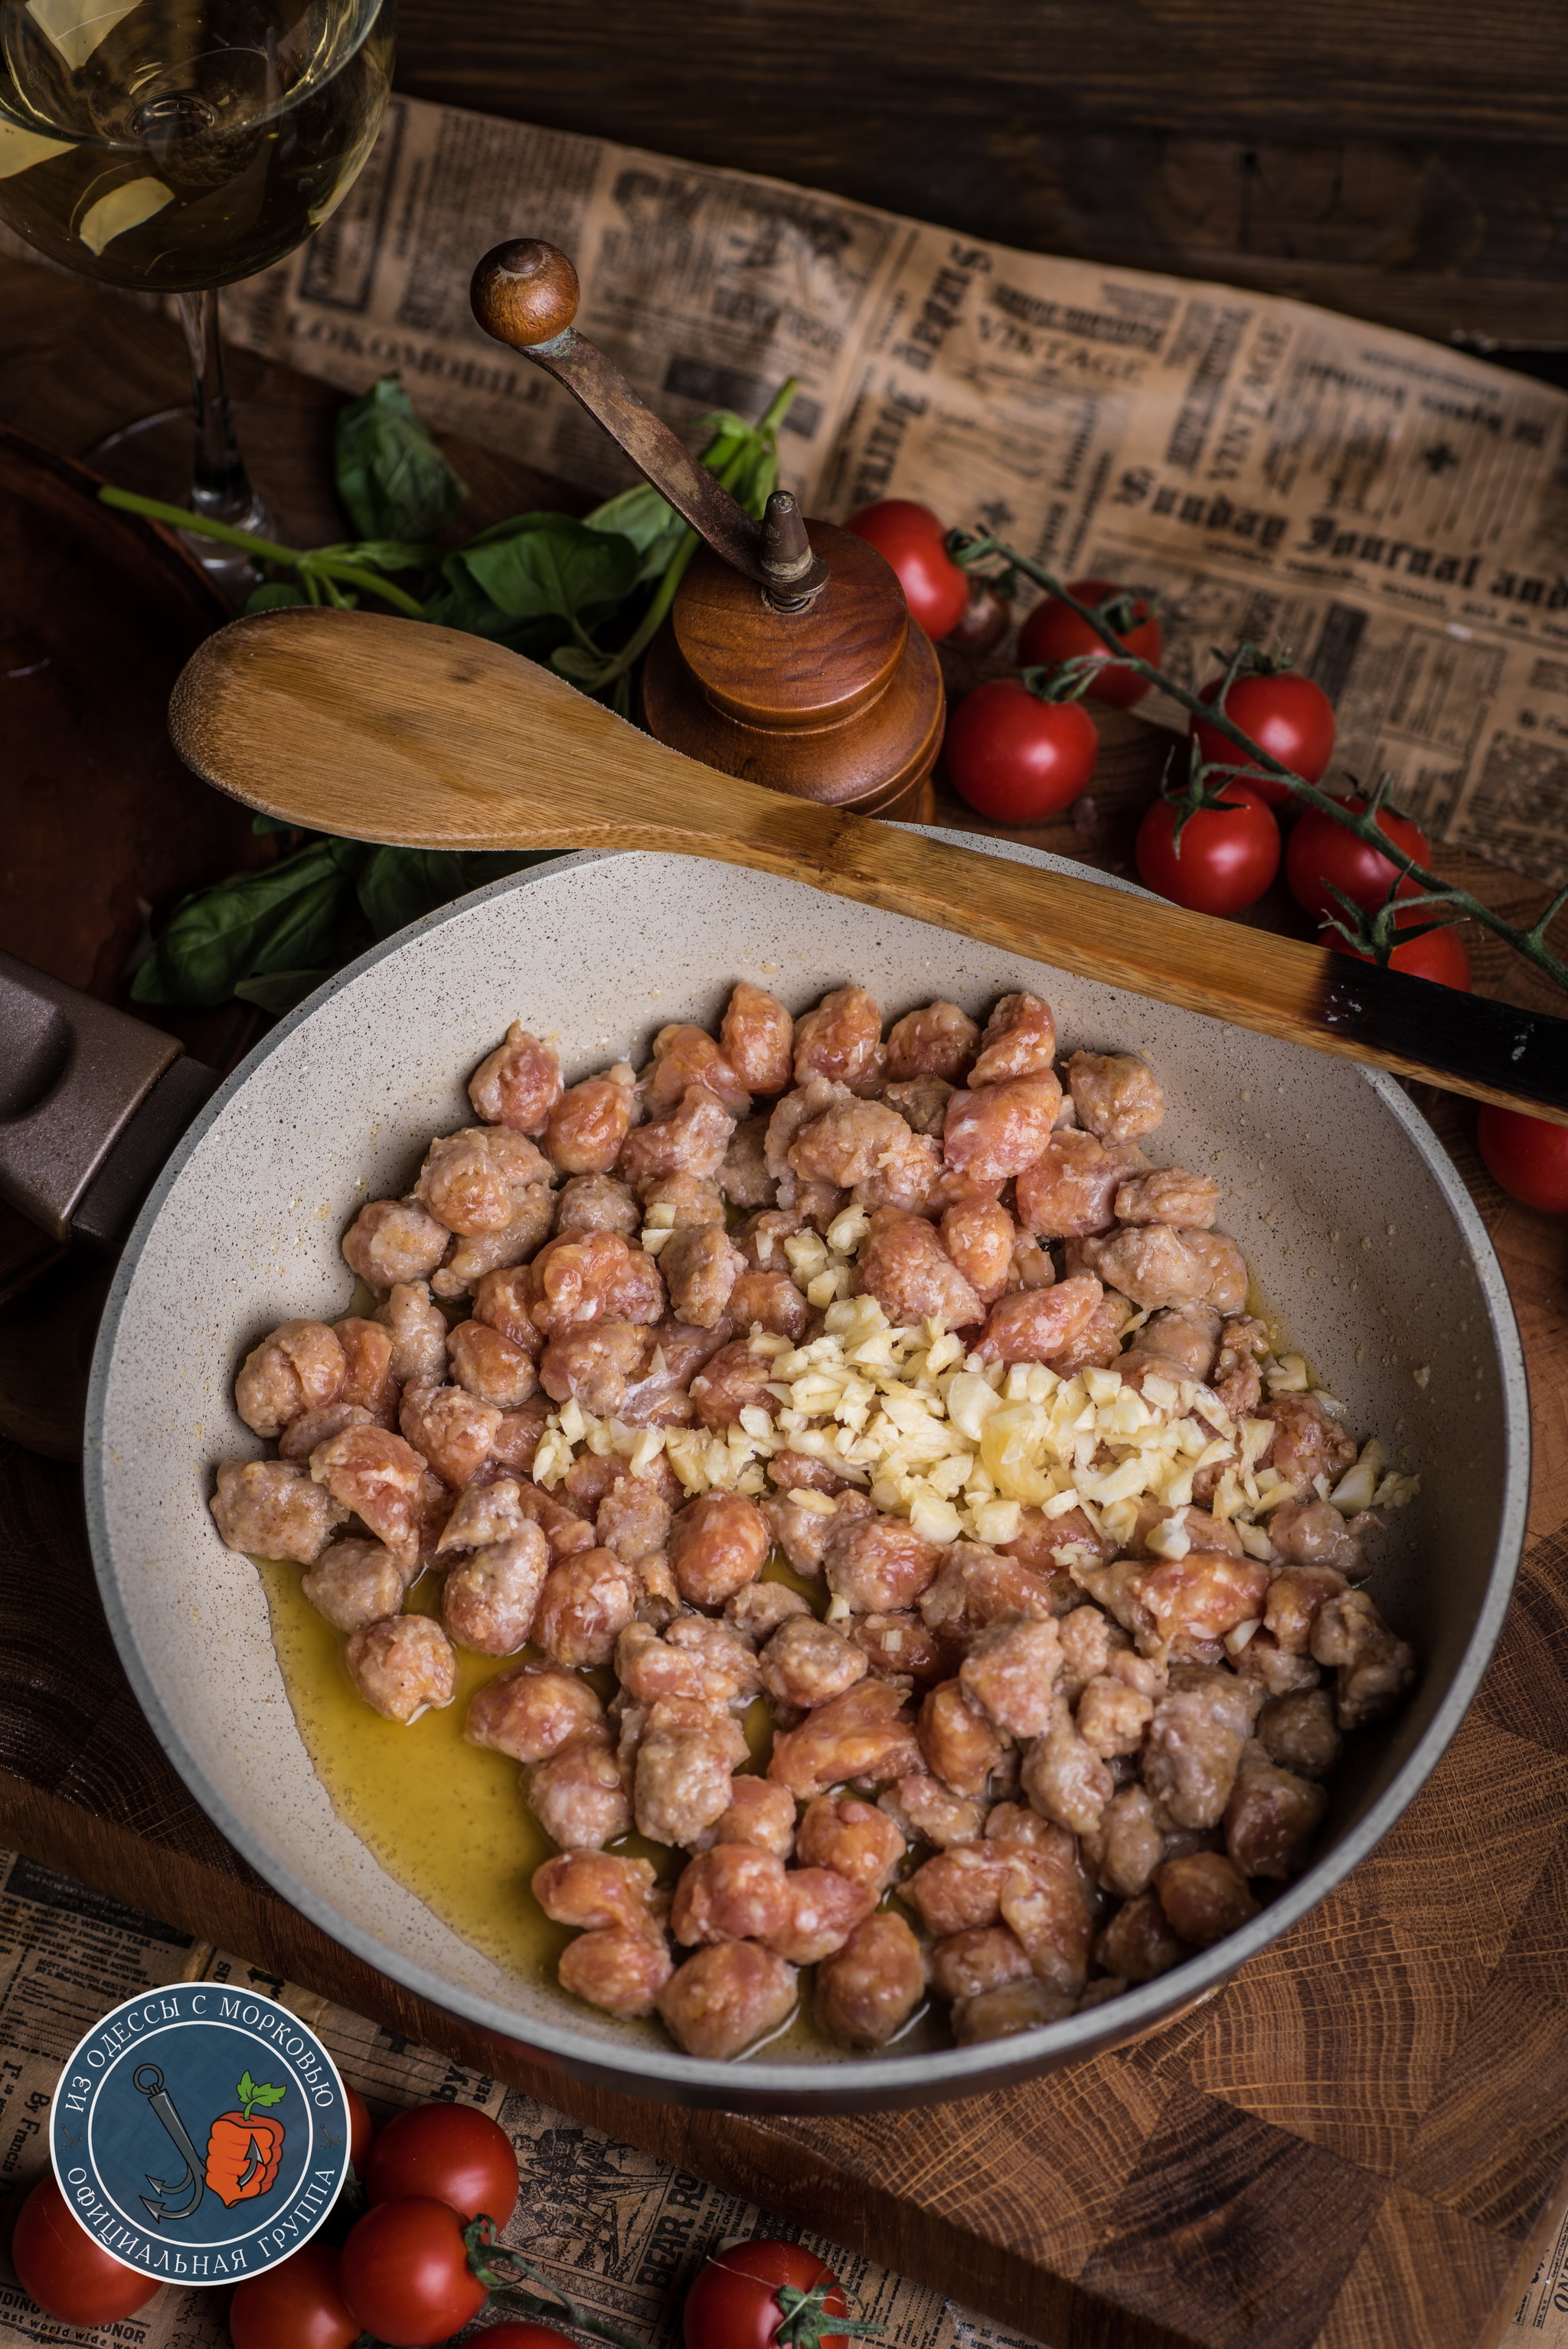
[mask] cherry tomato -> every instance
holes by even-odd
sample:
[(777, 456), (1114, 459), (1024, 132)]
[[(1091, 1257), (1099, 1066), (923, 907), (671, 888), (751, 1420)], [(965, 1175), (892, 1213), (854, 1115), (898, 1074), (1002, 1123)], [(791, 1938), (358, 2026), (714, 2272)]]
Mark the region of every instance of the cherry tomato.
[(395, 2349), (428, 2349), (463, 2329), (485, 2304), (489, 2293), (469, 2267), (461, 2218), (446, 2204), (428, 2197), (408, 2197), (377, 2203), (352, 2228), (342, 2251), (338, 2281), (344, 2300), (361, 2326)]
[(372, 2206), (407, 2197), (428, 2197), (448, 2204), (467, 2220), (486, 2213), (501, 2228), (515, 2208), (521, 2181), (516, 2154), (505, 2132), (483, 2112), (458, 2105), (434, 2104), (402, 2112), (379, 2133), (370, 2152), (365, 2179), (367, 2202)]
[[(1102, 663), (1087, 690), (1095, 698), (1121, 707), (1130, 707), (1149, 691), (1149, 683), (1130, 667), (1114, 662), (1101, 638), (1065, 603), (1054, 597), (1042, 602), (1026, 617), (1017, 647), (1020, 666), (1057, 664), (1075, 657), (1091, 656)], [(1131, 654), (1157, 665), (1162, 649), (1162, 629), (1143, 600), (1133, 602), (1133, 623), (1126, 631), (1117, 630), (1119, 640)], [(1068, 583), (1068, 593), (1079, 602), (1093, 606), (1123, 591), (1103, 580), (1088, 579)]]
[(1568, 1128), (1511, 1110), (1490, 1104), (1481, 1107), (1478, 1122), (1478, 1140), (1482, 1158), (1494, 1179), (1511, 1195), (1527, 1206), (1556, 1214), (1568, 1214)]
[(364, 2180), (374, 2132), (374, 2126), (369, 2108), (361, 2095), (346, 2080), (343, 2084), (350, 2118), (350, 2161), (356, 2177)]
[[(1468, 953), (1455, 926), (1450, 924), (1429, 931), (1406, 945), (1397, 945), (1389, 962), (1395, 970), (1464, 991), (1472, 989), (1472, 978)], [(1326, 926), (1320, 932), (1320, 943), (1357, 961), (1371, 962), (1374, 958), (1353, 948), (1341, 933)], [(1396, 920), (1396, 930), (1429, 919), (1429, 909), (1423, 907)]]
[(994, 649), (1006, 634), (1011, 619), (1011, 605), (992, 580), (970, 574), (967, 605), (957, 624), (948, 631), (944, 640), (952, 646), (977, 656)]
[[(1321, 922), (1341, 910), (1328, 890), (1335, 885), (1368, 912), (1384, 904), (1391, 885), (1399, 878), (1398, 868), (1331, 816), (1308, 808), (1294, 829), (1285, 857), (1286, 882), (1298, 905), (1315, 920)], [(1428, 864), (1431, 849), (1417, 824), (1383, 808), (1376, 818), (1377, 828), (1397, 846), (1422, 864)], [(1345, 803), (1357, 812), (1367, 807), (1366, 796), (1355, 795)], [(1402, 884), (1400, 894), (1411, 894)]]
[(64, 2323), (90, 2328), (129, 2316), (144, 2307), (160, 2287), (155, 2281), (107, 2253), (77, 2221), (56, 2179), (49, 2175), (34, 2187), (18, 2213), (11, 2246), (11, 2261), (23, 2288), (46, 2314)]
[(947, 771), (956, 791), (971, 806), (997, 821), (1018, 825), (1037, 824), (1064, 809), (1081, 792), (1093, 773), (1099, 743), (1093, 722), (1078, 700), (1056, 703), (1042, 699), (1019, 678), (999, 677), (982, 685), (964, 698), (948, 719), (944, 746)]
[[(1334, 708), (1319, 687), (1300, 673), (1289, 670), (1268, 675), (1242, 675), (1233, 681), (1223, 703), (1224, 714), (1266, 752), (1310, 783), (1319, 781), (1333, 756), (1336, 731)], [(1252, 769), (1256, 764), (1216, 730), (1195, 717), (1189, 727), (1204, 760)], [(1295, 804), (1288, 787), (1263, 773), (1248, 774), (1248, 785), (1275, 809)], [(1224, 680), (1216, 677), (1202, 688), (1200, 698), (1213, 702)]]
[(1247, 785), (1227, 785), (1221, 807), (1198, 810), (1182, 829), (1179, 847), (1173, 843), (1177, 810), (1162, 796), (1147, 811), (1137, 835), (1135, 854), (1139, 874), (1147, 885), (1180, 906), (1214, 915), (1230, 916), (1250, 907), (1268, 886), (1277, 870), (1281, 854), (1280, 832), (1272, 811)]
[(889, 563), (900, 580), (913, 617), (934, 642), (946, 636), (964, 617), (971, 596), (968, 576), (946, 554), (944, 526), (927, 506), (909, 500), (889, 499), (870, 503), (850, 517), (845, 527), (876, 548)]
[(350, 2313), (338, 2287), (339, 2253), (329, 2246), (314, 2240), (279, 2265), (239, 2284), (231, 2303), (228, 2321), (232, 2349), (351, 2349), (362, 2332), (358, 2319)]
[[(685, 2349), (773, 2349), (782, 2313), (777, 2296), (780, 2285), (808, 2292), (832, 2279), (832, 2271), (800, 2245), (760, 2239), (729, 2247), (708, 2260), (688, 2292), (682, 2315)], [(806, 2334), (799, 2349), (850, 2349), (850, 2336), (824, 2331), (819, 2335)], [(829, 2316), (845, 2316), (849, 2311), (841, 2289), (834, 2282), (823, 2303)]]

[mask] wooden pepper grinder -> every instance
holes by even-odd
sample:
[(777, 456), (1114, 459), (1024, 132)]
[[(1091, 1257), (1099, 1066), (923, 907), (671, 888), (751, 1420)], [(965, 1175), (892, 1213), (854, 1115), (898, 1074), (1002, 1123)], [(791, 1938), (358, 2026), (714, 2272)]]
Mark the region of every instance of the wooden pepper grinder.
[(604, 353), (573, 329), (580, 284), (570, 258), (544, 242), (519, 239), (496, 247), (478, 264), (469, 293), (475, 317), (489, 335), (521, 352), (567, 388), (702, 539), (644, 665), (644, 712), (653, 735), (709, 765), (771, 789), (863, 812), (930, 821), (933, 811), (929, 775), (942, 740), (944, 695), (934, 648), (910, 615), (895, 574), (879, 553), (850, 532), (802, 516), (791, 493), (775, 490), (758, 524), (655, 415)]

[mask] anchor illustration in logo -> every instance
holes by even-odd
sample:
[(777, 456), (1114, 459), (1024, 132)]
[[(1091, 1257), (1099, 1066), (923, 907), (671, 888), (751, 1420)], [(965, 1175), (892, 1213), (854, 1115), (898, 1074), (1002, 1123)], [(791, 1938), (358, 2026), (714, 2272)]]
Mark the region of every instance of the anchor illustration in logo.
[(184, 2162), (183, 2173), (171, 2181), (146, 2174), (154, 2194), (139, 2198), (155, 2223), (190, 2217), (210, 2186), (227, 2208), (269, 2192), (278, 2175), (285, 2133), (283, 2123), (264, 2114), (256, 2118), (254, 2107), (278, 2104), (286, 2093), (285, 2086), (253, 2083), (248, 2069), (238, 2086), (239, 2109), (220, 2115), (211, 2124), (204, 2157), (199, 2153), (155, 2064), (140, 2065), (133, 2075), (133, 2085), (147, 2100)]

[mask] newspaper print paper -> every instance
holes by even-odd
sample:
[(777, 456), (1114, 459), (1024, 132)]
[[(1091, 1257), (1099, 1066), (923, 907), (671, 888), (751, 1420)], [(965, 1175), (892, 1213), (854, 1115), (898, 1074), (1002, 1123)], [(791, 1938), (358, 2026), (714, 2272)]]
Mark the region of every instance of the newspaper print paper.
[(1211, 646), (1245, 637), (1289, 650), (1337, 703), (1340, 767), (1365, 781), (1393, 772), (1399, 801), (1439, 833), (1546, 881), (1568, 876), (1568, 394), (1432, 343), (1254, 293), (1017, 252), (776, 181), (416, 101), (395, 99), (370, 165), (322, 232), (288, 261), (223, 297), (232, 337), (355, 390), (398, 367), (426, 418), (595, 488), (616, 489), (631, 477), (614, 449), (557, 385), (482, 335), (469, 313), (468, 283), (477, 258), (510, 235), (545, 237), (574, 256), (584, 288), (580, 321), (677, 426), (721, 405), (755, 416), (788, 374), (801, 385), (781, 436), (784, 480), (828, 519), (888, 493), (925, 500), (948, 520), (994, 528), (1067, 577), (1099, 574), (1161, 591), (1171, 669), (1188, 683), (1212, 673)]
[[(650, 2349), (680, 2349), (679, 2302), (705, 2255), (726, 2240), (771, 2232), (799, 2239), (832, 2263), (864, 2320), (883, 2325), (886, 2349), (1038, 2349), (1037, 2344), (968, 2313), (930, 2291), (769, 2215), (745, 2200), (605, 2137), (316, 1995), (280, 1981), (26, 1859), (0, 1851), (0, 2247), (8, 2244), (20, 2200), (48, 2168), (46, 2113), (62, 2062), (93, 2022), (127, 1996), (173, 1981), (237, 1981), (265, 1991), (301, 2015), (327, 2044), (346, 2077), (366, 2096), (378, 2125), (407, 2106), (442, 2099), (480, 2106), (505, 2127), (518, 2151), (523, 2183), (518, 2209), (503, 2235), (576, 2302), (646, 2337)], [(164, 2289), (141, 2313), (93, 2331), (45, 2318), (24, 2293), (0, 2249), (0, 2349), (228, 2349), (224, 2291)], [(482, 2324), (460, 2337), (482, 2344)]]

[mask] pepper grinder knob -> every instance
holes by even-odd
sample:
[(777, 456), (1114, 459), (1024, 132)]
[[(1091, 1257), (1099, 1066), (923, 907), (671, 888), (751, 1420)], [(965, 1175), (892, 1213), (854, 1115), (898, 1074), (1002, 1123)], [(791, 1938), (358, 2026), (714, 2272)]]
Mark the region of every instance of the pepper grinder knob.
[(572, 260), (556, 247), (536, 239), (519, 239), (495, 247), (478, 265), (471, 281), (470, 302), (477, 321), (493, 338), (528, 352), (556, 340), (573, 326), (581, 299), (580, 281)]

